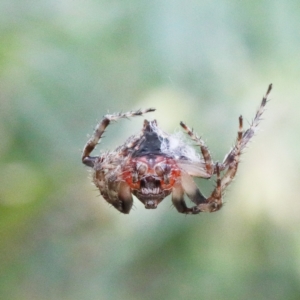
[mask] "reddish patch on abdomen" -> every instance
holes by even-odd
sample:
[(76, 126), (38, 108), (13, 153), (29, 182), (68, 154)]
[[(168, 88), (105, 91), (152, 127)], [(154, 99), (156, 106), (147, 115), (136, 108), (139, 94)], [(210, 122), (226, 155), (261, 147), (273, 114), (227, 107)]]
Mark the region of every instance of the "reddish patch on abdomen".
[[(163, 190), (171, 190), (176, 181), (178, 180), (181, 175), (181, 170), (177, 165), (174, 159), (169, 158), (164, 156), (144, 156), (140, 157), (131, 159), (124, 169), (121, 175), (122, 180), (126, 181), (130, 188), (134, 190), (139, 190), (141, 187), (141, 179), (150, 176), (155, 177), (156, 180), (160, 180), (160, 188)], [(142, 174), (139, 173), (139, 166), (147, 167), (147, 171)], [(138, 179), (135, 183), (134, 177), (136, 176)]]

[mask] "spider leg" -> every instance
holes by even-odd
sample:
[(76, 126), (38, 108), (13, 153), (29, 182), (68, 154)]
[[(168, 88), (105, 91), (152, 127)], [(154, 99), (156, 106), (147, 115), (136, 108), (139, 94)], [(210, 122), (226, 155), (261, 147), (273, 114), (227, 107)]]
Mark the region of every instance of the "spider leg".
[[(198, 205), (200, 211), (205, 211), (214, 212), (218, 210), (222, 207), (222, 195), (227, 186), (231, 183), (235, 176), (237, 171), (240, 158), (242, 151), (253, 136), (258, 126), (265, 108), (268, 98), (268, 96), (272, 88), (272, 84), (270, 84), (266, 93), (262, 100), (261, 104), (249, 128), (244, 133), (243, 128), (243, 119), (241, 115), (239, 118), (239, 128), (235, 145), (230, 152), (226, 156), (222, 164), (216, 164), (214, 170), (217, 175), (217, 184), (211, 195), (207, 200), (206, 203)], [(225, 174), (220, 179), (220, 171), (222, 171), (225, 170)]]
[(265, 109), (265, 106), (268, 100), (268, 97), (270, 93), (272, 88), (272, 84), (270, 84), (268, 88), (266, 93), (263, 98), (260, 106), (256, 113), (256, 114), (249, 128), (244, 133), (243, 130), (243, 119), (241, 115), (239, 118), (239, 126), (238, 137), (235, 145), (232, 149), (225, 157), (223, 163), (219, 165), (221, 171), (226, 169), (232, 162), (235, 158), (235, 157), (240, 155), (242, 150), (243, 150), (254, 135), (256, 131), (261, 120), (261, 117)]
[(82, 158), (82, 162), (88, 166), (93, 167), (96, 157), (91, 157), (90, 155), (91, 153), (95, 148), (102, 136), (106, 128), (110, 123), (112, 121), (116, 121), (122, 118), (128, 118), (136, 116), (140, 116), (148, 112), (151, 112), (156, 110), (154, 108), (150, 108), (145, 110), (129, 111), (131, 112), (113, 114), (109, 115), (109, 114), (105, 115), (101, 121), (97, 124), (94, 132), (93, 135), (88, 141), (85, 146), (83, 150)]
[(217, 177), (216, 186), (211, 195), (208, 199), (207, 197), (206, 203), (203, 203), (198, 205), (198, 210), (199, 208), (200, 212), (214, 212), (220, 209), (221, 209), (222, 205), (223, 205), (222, 198), (222, 191), (223, 193), (222, 185), (222, 181), (223, 180), (225, 176), (221, 179), (220, 176), (220, 170), (219, 165), (220, 164), (216, 163), (216, 169)]
[(200, 211), (198, 207), (196, 206), (189, 208), (188, 208), (184, 199), (184, 190), (180, 182), (178, 182), (174, 184), (172, 191), (172, 202), (175, 207), (179, 213), (188, 214), (196, 214), (200, 213)]
[(265, 110), (265, 106), (268, 101), (268, 97), (272, 89), (272, 84), (270, 84), (268, 88), (266, 93), (263, 98), (260, 106), (256, 113), (256, 114), (250, 126), (250, 128), (245, 131), (242, 137), (241, 146), (241, 150), (243, 150), (249, 141), (253, 136), (254, 135), (261, 120), (261, 117), (263, 113)]
[[(196, 214), (200, 213), (199, 205), (206, 203), (207, 199), (203, 196), (190, 175), (188, 173), (182, 172), (181, 176), (181, 180), (175, 183), (172, 190), (172, 200), (173, 204), (177, 210), (178, 212), (186, 214)], [(197, 205), (190, 208), (188, 208), (184, 200), (184, 192), (191, 200), (191, 201), (195, 203)]]
[(196, 145), (200, 146), (200, 148), (202, 155), (204, 159), (205, 164), (205, 168), (209, 176), (210, 177), (214, 172), (214, 165), (209, 151), (208, 148), (202, 139), (195, 133), (194, 133), (193, 129), (190, 129), (184, 122), (180, 122), (180, 124), (182, 127), (191, 138), (192, 140), (196, 142)]
[(133, 204), (133, 200), (130, 187), (124, 182), (121, 182), (120, 185), (119, 191), (118, 193), (119, 205), (117, 206), (113, 204), (119, 211), (125, 214), (127, 214), (129, 213), (131, 209)]
[[(239, 118), (239, 128), (236, 143), (234, 147), (226, 157), (220, 168), (219, 162), (215, 166), (215, 171), (217, 175), (217, 184), (211, 195), (207, 200), (205, 204), (200, 204), (198, 208), (202, 211), (214, 212), (222, 208), (222, 194), (228, 185), (231, 183), (235, 176), (237, 171), (241, 153), (243, 138), (243, 119), (241, 115)], [(225, 174), (220, 179), (220, 171), (226, 169)]]
[[(226, 157), (224, 161), (220, 166), (218, 162), (215, 166), (215, 171), (217, 174), (217, 184), (219, 181), (220, 175), (220, 171), (226, 169), (225, 173), (220, 181), (221, 188), (223, 193), (225, 188), (229, 185), (235, 176), (237, 171), (238, 166), (240, 159), (243, 137), (243, 119), (241, 115), (239, 118), (239, 128), (235, 146), (233, 148), (230, 152)], [(216, 190), (214, 190), (211, 197), (212, 197), (215, 191)], [(218, 188), (218, 183), (217, 186)]]

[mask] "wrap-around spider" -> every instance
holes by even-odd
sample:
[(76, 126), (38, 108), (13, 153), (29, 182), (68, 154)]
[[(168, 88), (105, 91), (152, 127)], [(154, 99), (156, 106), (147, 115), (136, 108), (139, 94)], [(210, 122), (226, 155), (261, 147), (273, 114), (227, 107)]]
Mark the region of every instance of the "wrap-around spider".
[[(189, 214), (197, 214), (201, 212), (215, 212), (222, 207), (222, 195), (224, 191), (236, 175), (241, 153), (255, 133), (266, 105), (268, 96), (272, 88), (271, 83), (249, 128), (243, 132), (243, 117), (239, 116), (239, 128), (235, 144), (225, 157), (222, 163), (214, 163), (207, 147), (201, 138), (184, 123), (180, 122), (181, 126), (200, 149), (201, 155), (196, 153), (195, 149), (186, 143), (176, 135), (171, 135), (164, 132), (158, 127), (156, 120), (150, 121), (144, 120), (143, 130), (139, 134), (129, 137), (123, 145), (118, 147), (113, 151), (108, 151), (96, 157), (89, 156), (101, 138), (106, 128), (111, 122), (119, 119), (143, 115), (156, 109), (152, 108), (124, 113), (108, 114), (97, 124), (93, 135), (85, 145), (82, 156), (82, 162), (93, 169), (93, 180), (104, 199), (122, 213), (128, 214), (132, 208), (133, 200), (132, 193), (149, 209), (154, 209), (167, 195), (172, 194), (172, 203), (180, 213)], [(200, 191), (191, 177), (209, 178), (216, 173), (216, 186), (211, 194), (207, 199)], [(190, 208), (185, 204), (184, 193), (188, 196), (195, 205)]]

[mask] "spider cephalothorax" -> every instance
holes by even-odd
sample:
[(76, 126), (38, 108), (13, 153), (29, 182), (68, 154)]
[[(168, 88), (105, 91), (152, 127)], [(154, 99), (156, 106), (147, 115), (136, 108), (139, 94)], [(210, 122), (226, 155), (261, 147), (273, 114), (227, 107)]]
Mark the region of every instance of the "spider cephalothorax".
[[(201, 154), (196, 153), (195, 148), (185, 143), (179, 136), (167, 134), (158, 127), (156, 120), (150, 121), (145, 120), (141, 133), (130, 137), (124, 144), (113, 151), (106, 152), (99, 156), (91, 157), (90, 155), (101, 138), (106, 128), (111, 121), (115, 121), (119, 119), (142, 115), (156, 110), (152, 108), (125, 113), (105, 115), (102, 120), (96, 127), (94, 134), (84, 147), (82, 158), (82, 162), (93, 169), (93, 180), (105, 200), (121, 212), (126, 214), (130, 212), (133, 202), (132, 194), (138, 198), (144, 204), (146, 209), (155, 209), (160, 202), (167, 196), (171, 194), (173, 204), (180, 213), (191, 214), (197, 214), (204, 211), (213, 212), (219, 210), (222, 206), (222, 195), (225, 189), (231, 182), (236, 174), (242, 151), (255, 133), (272, 87), (270, 84), (268, 89), (255, 116), (249, 129), (243, 132), (243, 120), (241, 115), (239, 119), (239, 129), (235, 145), (225, 157), (222, 163), (213, 163), (212, 159), (207, 147), (201, 138), (182, 122), (179, 123), (194, 142), (200, 147)], [(204, 197), (194, 182), (193, 177), (209, 178), (216, 173), (216, 187), (208, 198)], [(196, 206), (187, 208), (184, 198), (185, 193)]]

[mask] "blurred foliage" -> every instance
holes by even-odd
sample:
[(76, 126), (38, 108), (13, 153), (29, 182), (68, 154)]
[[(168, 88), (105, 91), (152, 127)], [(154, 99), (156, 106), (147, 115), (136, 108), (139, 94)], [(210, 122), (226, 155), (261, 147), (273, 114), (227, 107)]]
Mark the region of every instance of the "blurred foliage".
[[(1, 0), (0, 5), (0, 195), (0, 299), (274, 299), (300, 299), (300, 204), (298, 199), (300, 192), (300, 144), (298, 137), (300, 126), (299, 110), (300, 8), (299, 1), (183, 1), (91, 0), (39, 1)], [(270, 81), (275, 86), (259, 133), (245, 155), (237, 179), (225, 195), (227, 204), (219, 213), (185, 217), (177, 213), (168, 198), (154, 211), (148, 211), (137, 201), (130, 215), (122, 215), (108, 205), (90, 183), (87, 168), (81, 164), (81, 150), (97, 121), (108, 111), (114, 112), (155, 106), (158, 111), (146, 117), (156, 118), (163, 129), (172, 132), (179, 130), (179, 120), (187, 121), (205, 139), (215, 160), (221, 160), (234, 141), (237, 129), (237, 117), (242, 113), (246, 120), (251, 120)], [(125, 137), (141, 129), (141, 119), (137, 118), (129, 122), (125, 120), (108, 128), (106, 137), (99, 148), (110, 149), (122, 143)], [(215, 183), (197, 180), (207, 195)]]

